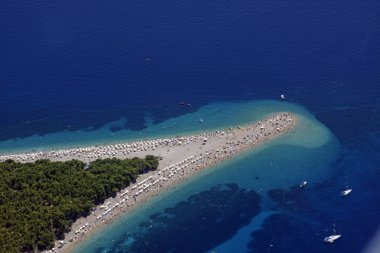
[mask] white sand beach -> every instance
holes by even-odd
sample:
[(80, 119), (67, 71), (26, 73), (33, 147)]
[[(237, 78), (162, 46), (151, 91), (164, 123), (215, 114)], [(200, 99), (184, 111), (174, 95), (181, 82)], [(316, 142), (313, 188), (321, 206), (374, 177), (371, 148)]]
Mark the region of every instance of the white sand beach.
[(287, 112), (280, 112), (269, 115), (260, 121), (251, 123), (244, 126), (186, 136), (178, 136), (174, 138), (160, 139), (89, 147), (54, 151), (0, 156), (0, 161), (11, 159), (21, 162), (30, 162), (39, 159), (49, 159), (53, 161), (61, 161), (77, 159), (89, 162), (96, 159), (113, 157), (120, 158), (144, 157), (149, 154), (162, 157), (158, 169), (140, 176), (136, 182), (119, 192), (115, 198), (109, 198), (101, 205), (94, 208), (89, 216), (78, 219), (72, 226), (71, 231), (65, 235), (65, 240), (57, 241), (54, 248), (45, 252), (70, 252), (74, 247), (121, 215), (128, 212), (140, 204), (145, 202), (154, 196), (200, 171), (232, 157), (248, 149), (264, 143), (293, 129), (297, 121), (297, 115)]

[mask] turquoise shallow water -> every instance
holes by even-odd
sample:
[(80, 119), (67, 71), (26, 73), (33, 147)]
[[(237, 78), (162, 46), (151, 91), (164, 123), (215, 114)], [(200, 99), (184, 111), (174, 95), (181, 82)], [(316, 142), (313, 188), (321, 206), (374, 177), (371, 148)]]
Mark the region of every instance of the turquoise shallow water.
[[(336, 173), (331, 165), (339, 154), (339, 143), (331, 132), (303, 107), (295, 104), (270, 100), (214, 103), (200, 108), (195, 112), (169, 119), (158, 124), (153, 124), (148, 114), (146, 118), (147, 128), (141, 131), (122, 130), (117, 132), (110, 131), (110, 126), (123, 124), (123, 120), (110, 123), (101, 128), (90, 131), (84, 129), (79, 131), (54, 133), (14, 140), (0, 142), (0, 152), (20, 152), (73, 147), (172, 136), (225, 128), (259, 120), (270, 113), (281, 111), (290, 111), (299, 115), (299, 122), (293, 131), (255, 149), (246, 152), (230, 160), (202, 172), (138, 208), (131, 213), (125, 215), (85, 242), (75, 249), (74, 253), (107, 252), (167, 252), (167, 248), (158, 246), (149, 248), (141, 248), (145, 241), (155, 241), (151, 238), (163, 233), (170, 233), (178, 226), (191, 223), (192, 216), (183, 218), (180, 214), (181, 203), (188, 205), (189, 213), (196, 213), (188, 199), (194, 198), (199, 202), (196, 206), (211, 202), (205, 207), (205, 214), (198, 218), (211, 221), (217, 215), (221, 221), (226, 217), (239, 215), (245, 218), (239, 223), (232, 222), (224, 226), (226, 233), (220, 233), (220, 238), (210, 245), (202, 243), (208, 247), (192, 249), (195, 253), (215, 249), (219, 252), (230, 252), (231, 244), (242, 252), (246, 252), (253, 231), (260, 229), (260, 224), (267, 214), (276, 208), (276, 202), (267, 196), (267, 192), (275, 188), (287, 189), (297, 185), (305, 179), (309, 182), (308, 186), (313, 187), (326, 180)], [(238, 199), (252, 201), (252, 206), (243, 206), (225, 214), (208, 214), (207, 210), (213, 210), (219, 197), (223, 195), (217, 187), (232, 184), (239, 188), (238, 192), (227, 190), (227, 198), (231, 199), (230, 208)], [(163, 219), (168, 213), (168, 207), (179, 212), (168, 220)], [(216, 223), (205, 224), (206, 230), (214, 228)], [(166, 224), (165, 229), (158, 227), (158, 224)], [(160, 240), (164, 245), (167, 238), (165, 238)], [(198, 122), (201, 117), (203, 123)], [(258, 201), (254, 197), (257, 193)], [(183, 242), (181, 247), (187, 243)]]
[[(175, 118), (172, 118), (158, 124), (152, 124), (152, 120), (147, 114), (146, 119), (147, 128), (140, 131), (134, 131), (125, 129), (115, 132), (110, 131), (110, 127), (124, 124), (127, 119), (120, 119), (119, 121), (111, 122), (98, 129), (83, 129), (75, 131), (66, 131), (41, 135), (34, 135), (30, 137), (8, 140), (0, 142), (0, 153), (25, 152), (40, 151), (52, 149), (71, 148), (81, 146), (94, 145), (152, 138), (171, 136), (207, 130), (224, 128), (235, 125), (244, 124), (259, 119), (269, 113), (281, 110), (293, 110), (299, 114), (308, 114), (306, 110), (297, 105), (270, 100), (263, 100), (259, 101), (235, 102), (213, 103), (199, 108), (196, 112), (185, 114)], [(203, 120), (202, 125), (199, 121), (199, 118)]]
[[(266, 194), (270, 189), (280, 188), (284, 189), (296, 186), (303, 180), (308, 180), (310, 188), (324, 181), (335, 173), (330, 165), (335, 161), (339, 152), (339, 144), (332, 133), (301, 106), (274, 101), (256, 101), (244, 103), (222, 103), (205, 106), (195, 113), (186, 115), (166, 121), (158, 125), (149, 127), (142, 135), (153, 137), (155, 133), (161, 133), (162, 126), (172, 126), (175, 121), (175, 127), (168, 129), (165, 135), (171, 135), (177, 133), (191, 132), (243, 124), (253, 120), (257, 120), (272, 112), (279, 111), (291, 111), (297, 113), (301, 119), (293, 131), (255, 149), (242, 154), (213, 168), (204, 171), (140, 207), (130, 214), (125, 215), (81, 245), (73, 252), (120, 252), (135, 252), (127, 249), (133, 245), (134, 237), (149, 234), (147, 228), (140, 225), (148, 222), (152, 222), (151, 226), (157, 223), (151, 216), (158, 213), (164, 214), (169, 207), (173, 207), (195, 195), (204, 193), (218, 185), (233, 184), (244, 190), (252, 190), (260, 195), (260, 207), (263, 212), (268, 212), (276, 205)], [(247, 245), (246, 239), (251, 237), (242, 230), (236, 240), (241, 240), (240, 245)], [(224, 246), (221, 240), (218, 252), (229, 252), (223, 250)], [(230, 240), (239, 231), (235, 229), (226, 241)], [(197, 123), (198, 116), (204, 118), (204, 124)], [(249, 220), (253, 223), (257, 222), (253, 216)], [(253, 228), (248, 221), (247, 227)], [(204, 219), (208, 218), (206, 213)]]

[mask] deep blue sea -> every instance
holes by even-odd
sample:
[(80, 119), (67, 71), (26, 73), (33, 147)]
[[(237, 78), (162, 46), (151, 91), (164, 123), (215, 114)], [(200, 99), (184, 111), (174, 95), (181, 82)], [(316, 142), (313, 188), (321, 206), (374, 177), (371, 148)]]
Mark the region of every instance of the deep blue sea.
[[(287, 109), (302, 113), (305, 118), (299, 135), (285, 137), (259, 150), (245, 154), (198, 176), (124, 217), (80, 247), (75, 252), (254, 252), (279, 252), (283, 253), (314, 252), (351, 252), (376, 253), (368, 249), (380, 226), (380, 0), (311, 0), (159, 1), (72, 1), (37, 1), (3, 0), (0, 4), (0, 153), (51, 149), (151, 137), (216, 128), (244, 122), (274, 110)], [(343, 238), (331, 245), (323, 244), (323, 238), (330, 233), (334, 221)], [(341, 198), (338, 193), (348, 185), (354, 191), (346, 198)], [(302, 192), (293, 187), (306, 178), (310, 183)], [(286, 103), (276, 102), (282, 93), (286, 96)]]

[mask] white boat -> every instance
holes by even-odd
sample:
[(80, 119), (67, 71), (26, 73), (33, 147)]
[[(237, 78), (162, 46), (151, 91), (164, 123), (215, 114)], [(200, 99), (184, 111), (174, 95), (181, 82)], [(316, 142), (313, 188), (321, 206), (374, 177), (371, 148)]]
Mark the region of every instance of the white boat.
[(285, 98), (285, 97), (282, 93), (281, 96), (280, 96), (283, 101)]
[(307, 182), (308, 181), (304, 181), (300, 183), (302, 184), (299, 185), (300, 188), (304, 188), (306, 186)]
[(332, 243), (336, 240), (340, 238), (342, 236), (339, 234), (337, 235), (335, 234), (328, 236), (324, 238), (324, 242), (328, 243)]
[(346, 196), (352, 192), (352, 189), (347, 189), (341, 192), (341, 196)]
[(335, 226), (336, 227), (335, 222), (334, 221), (333, 228), (333, 234), (324, 238), (324, 242), (329, 243), (333, 243), (333, 242), (341, 237), (341, 234), (336, 234)]
[(199, 122), (202, 123), (203, 123), (203, 119), (201, 118), (199, 118)]

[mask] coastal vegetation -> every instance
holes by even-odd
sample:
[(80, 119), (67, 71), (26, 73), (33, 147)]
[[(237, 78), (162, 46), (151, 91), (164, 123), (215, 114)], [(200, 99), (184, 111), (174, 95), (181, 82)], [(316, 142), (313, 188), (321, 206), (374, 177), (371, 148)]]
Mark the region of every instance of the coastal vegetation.
[(78, 160), (73, 160), (62, 162), (53, 162), (49, 160), (40, 160), (30, 163), (21, 163), (10, 160), (0, 163), (0, 252), (35, 252), (54, 247), (54, 239), (62, 239), (65, 232), (69, 231), (73, 222), (80, 217), (87, 216), (95, 205), (101, 204), (108, 197), (115, 196), (118, 191), (135, 181), (140, 174), (157, 169), (159, 157), (148, 155), (144, 159), (136, 158), (120, 160), (115, 158), (99, 159), (88, 164)]

